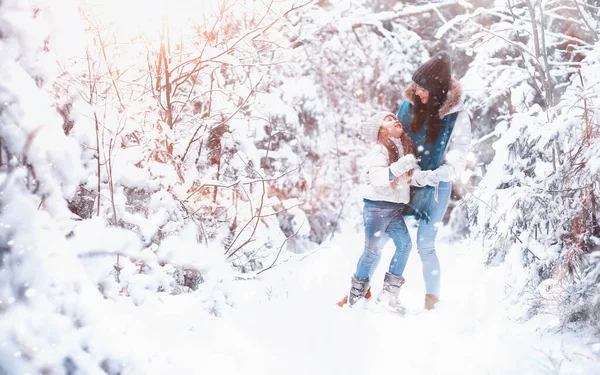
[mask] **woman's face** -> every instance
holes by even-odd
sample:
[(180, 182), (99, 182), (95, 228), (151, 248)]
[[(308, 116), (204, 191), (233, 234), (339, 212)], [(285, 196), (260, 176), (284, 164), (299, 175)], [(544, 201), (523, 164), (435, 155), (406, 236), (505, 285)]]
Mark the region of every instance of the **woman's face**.
[(425, 89), (418, 85), (415, 91), (415, 93), (420, 99), (423, 104), (425, 104), (428, 102), (429, 98), (429, 91), (425, 90)]
[(403, 129), (402, 124), (393, 116), (389, 115), (385, 117), (381, 126), (386, 129), (390, 137), (394, 138), (398, 138), (401, 137), (404, 132)]

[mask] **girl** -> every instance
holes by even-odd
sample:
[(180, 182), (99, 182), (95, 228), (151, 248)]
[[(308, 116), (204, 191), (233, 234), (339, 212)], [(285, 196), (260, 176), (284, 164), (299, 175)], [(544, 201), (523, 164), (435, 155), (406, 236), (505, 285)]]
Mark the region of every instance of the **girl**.
[(338, 303), (340, 307), (348, 303), (351, 307), (362, 297), (370, 298), (370, 280), (381, 257), (382, 249), (390, 238), (394, 241), (396, 251), (390, 263), (389, 270), (385, 275), (383, 289), (376, 300), (403, 314), (404, 310), (398, 300), (398, 293), (405, 280), (402, 275), (412, 246), (410, 237), (403, 218), (404, 204), (409, 202), (411, 170), (418, 166), (414, 156), (414, 149), (409, 137), (405, 133), (402, 126), (392, 112), (379, 112), (362, 125), (361, 132), (364, 139), (373, 145), (366, 159), (361, 176), (361, 191), (364, 202), (363, 219), (364, 217), (365, 244), (363, 253), (358, 262), (355, 275), (351, 279), (351, 292)]
[(471, 139), (471, 122), (462, 104), (460, 83), (451, 75), (451, 61), (448, 53), (440, 52), (419, 67), (412, 76), (412, 82), (404, 92), (405, 100), (402, 104), (398, 113), (398, 118), (404, 126), (405, 133), (410, 137), (417, 150), (417, 157), (419, 161), (419, 167), (413, 175), (410, 208), (418, 221), (417, 240), (417, 247), (422, 263), (426, 289), (425, 302), (425, 310), (433, 309), (440, 297), (440, 267), (434, 245), (439, 225), (445, 214), (450, 200), (452, 181), (461, 175), (465, 169), (466, 157)]

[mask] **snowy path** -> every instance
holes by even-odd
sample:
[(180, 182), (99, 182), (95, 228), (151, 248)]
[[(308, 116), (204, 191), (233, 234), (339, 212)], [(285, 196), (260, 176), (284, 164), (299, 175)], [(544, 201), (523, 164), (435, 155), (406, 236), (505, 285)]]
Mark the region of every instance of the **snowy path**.
[[(440, 239), (438, 246), (443, 275), (443, 300), (437, 311), (425, 312), (421, 309), (424, 293), (418, 253), (413, 251), (405, 275), (407, 282), (402, 290), (403, 300), (412, 313), (405, 317), (364, 309), (340, 309), (334, 304), (346, 291), (355, 262), (361, 251), (362, 234), (345, 234), (298, 263), (288, 262), (277, 269), (264, 273), (261, 281), (238, 283), (237, 299), (244, 293), (247, 301), (228, 311), (219, 319), (203, 312), (200, 303), (193, 295), (163, 296), (161, 301), (147, 302), (134, 313), (126, 306), (116, 329), (139, 345), (132, 353), (143, 367), (130, 367), (126, 373), (166, 374), (381, 374), (600, 374), (600, 364), (590, 345), (573, 336), (544, 334), (538, 327), (556, 323), (549, 317), (539, 317), (523, 325), (509, 321), (502, 299), (503, 281), (498, 270), (484, 270), (479, 252), (472, 243), (449, 244)], [(373, 288), (378, 291), (393, 249), (389, 244), (374, 279)]]

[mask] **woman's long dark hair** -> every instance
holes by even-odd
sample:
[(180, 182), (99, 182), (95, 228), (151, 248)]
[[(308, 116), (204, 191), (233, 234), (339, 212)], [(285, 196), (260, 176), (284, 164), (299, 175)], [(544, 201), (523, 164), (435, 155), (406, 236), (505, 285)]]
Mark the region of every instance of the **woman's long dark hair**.
[(411, 124), (411, 130), (415, 132), (419, 131), (425, 123), (427, 124), (426, 131), (426, 143), (433, 143), (439, 134), (440, 130), (440, 121), (439, 112), (447, 97), (447, 91), (440, 94), (434, 94), (430, 92), (429, 99), (426, 104), (422, 103), (419, 96), (415, 95)]

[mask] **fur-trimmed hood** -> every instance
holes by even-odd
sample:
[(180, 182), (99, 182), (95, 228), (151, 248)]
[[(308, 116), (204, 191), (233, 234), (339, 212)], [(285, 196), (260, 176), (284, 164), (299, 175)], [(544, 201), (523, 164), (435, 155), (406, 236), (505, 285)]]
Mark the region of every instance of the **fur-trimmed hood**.
[[(454, 78), (451, 79), (449, 94), (444, 103), (440, 109), (439, 114), (440, 118), (442, 118), (448, 114), (452, 113), (457, 112), (463, 109), (462, 98), (462, 90), (460, 82)], [(414, 104), (416, 97), (415, 90), (416, 92), (416, 83), (412, 82), (405, 89), (403, 94), (405, 98), (409, 101)]]

